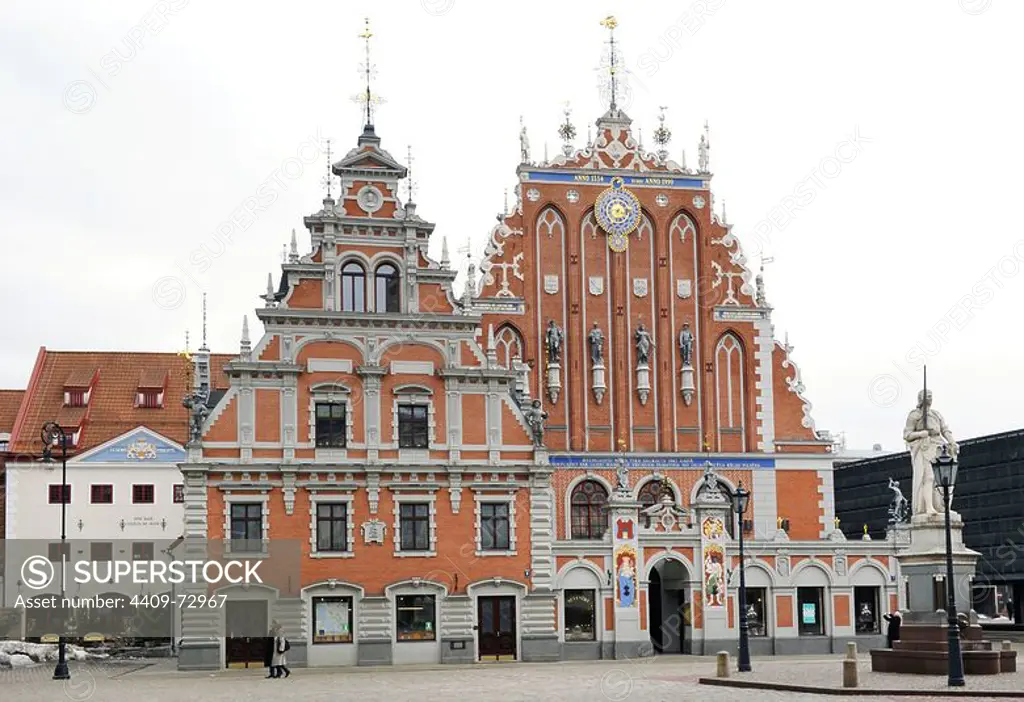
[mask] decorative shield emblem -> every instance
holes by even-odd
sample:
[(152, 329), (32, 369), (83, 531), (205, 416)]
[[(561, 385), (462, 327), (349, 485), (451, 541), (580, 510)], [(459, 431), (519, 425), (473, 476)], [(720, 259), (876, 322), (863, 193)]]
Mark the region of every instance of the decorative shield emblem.
[(550, 294), (557, 294), (559, 290), (559, 277), (556, 275), (545, 275), (544, 280), (544, 292)]
[(642, 298), (647, 296), (648, 292), (648, 279), (644, 278), (633, 278), (633, 291), (635, 296)]
[(604, 278), (601, 276), (589, 276), (589, 291), (591, 295), (598, 296), (602, 295), (604, 291)]
[(692, 280), (680, 279), (677, 282), (677, 296), (680, 298), (685, 299), (690, 297), (692, 293)]
[(602, 192), (598, 197), (595, 204), (595, 216), (599, 225), (607, 232), (609, 247), (616, 252), (623, 252), (628, 246), (628, 236), (639, 226), (641, 215), (641, 207), (638, 199), (633, 193), (623, 187), (624, 181), (620, 176), (612, 179), (611, 187)]

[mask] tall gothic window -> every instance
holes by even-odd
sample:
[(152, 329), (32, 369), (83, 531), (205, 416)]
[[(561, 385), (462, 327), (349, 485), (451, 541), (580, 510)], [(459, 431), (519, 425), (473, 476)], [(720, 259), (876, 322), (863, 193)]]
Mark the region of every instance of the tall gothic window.
[(743, 370), (744, 364), (743, 349), (738, 339), (730, 332), (721, 337), (715, 349), (715, 393), (717, 401), (718, 450), (745, 450), (744, 423), (744, 379)]
[(498, 364), (505, 368), (511, 368), (511, 363), (514, 358), (518, 358), (522, 361), (523, 354), (522, 350), (523, 346), (520, 334), (511, 326), (505, 325), (500, 328), (495, 335), (495, 341)]
[(570, 497), (571, 509), (571, 539), (599, 539), (603, 537), (608, 525), (608, 517), (603, 508), (607, 501), (608, 495), (604, 487), (595, 480), (584, 480), (575, 486)]
[(537, 230), (542, 237), (556, 237), (560, 241), (563, 239), (565, 231), (565, 225), (563, 220), (559, 213), (554, 208), (548, 207), (538, 216), (537, 223)]
[(692, 220), (685, 214), (681, 213), (674, 219), (670, 228), (670, 236), (678, 236), (682, 242), (686, 242), (688, 234), (692, 240), (696, 235), (696, 228)]
[(342, 288), (342, 311), (349, 312), (365, 312), (365, 272), (362, 266), (354, 261), (343, 265), (341, 278)]
[(392, 263), (384, 263), (375, 268), (375, 305), (377, 313), (395, 313), (400, 312), (401, 297), (400, 280), (398, 269)]

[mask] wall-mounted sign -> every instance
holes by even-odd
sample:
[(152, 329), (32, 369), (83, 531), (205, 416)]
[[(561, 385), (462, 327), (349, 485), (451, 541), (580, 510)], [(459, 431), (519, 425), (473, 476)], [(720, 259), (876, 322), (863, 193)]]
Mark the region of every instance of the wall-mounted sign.
[(816, 603), (802, 603), (802, 623), (807, 624), (816, 624)]

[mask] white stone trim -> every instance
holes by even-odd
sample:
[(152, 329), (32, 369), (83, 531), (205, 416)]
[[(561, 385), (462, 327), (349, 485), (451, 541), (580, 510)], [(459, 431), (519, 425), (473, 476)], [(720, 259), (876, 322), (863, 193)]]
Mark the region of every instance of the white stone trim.
[[(269, 540), (269, 520), (270, 516), (269, 501), (269, 495), (266, 491), (259, 494), (233, 494), (226, 492), (223, 499), (224, 539), (225, 544), (224, 555), (230, 555), (234, 553), (239, 553), (253, 557), (257, 555), (267, 555), (266, 545)], [(262, 530), (262, 540), (264, 545), (260, 552), (232, 552), (231, 547), (232, 540), (231, 535), (231, 507), (235, 504), (260, 504), (262, 508), (261, 512)]]
[(430, 361), (391, 361), (390, 368), (390, 374), (395, 375), (403, 374), (422, 375), (434, 375), (434, 363)]
[[(436, 547), (437, 539), (436, 528), (437, 524), (436, 517), (436, 494), (393, 494), (393, 533), (394, 555), (398, 557), (436, 557)], [(430, 506), (428, 510), (429, 518), (429, 549), (425, 551), (401, 551), (401, 528), (400, 505), (410, 503), (426, 503)]]
[(311, 358), (307, 360), (307, 372), (311, 373), (320, 372), (346, 373), (351, 374), (353, 371), (353, 362), (349, 359), (321, 359)]
[[(496, 556), (517, 556), (516, 525), (516, 493), (502, 494), (487, 494), (475, 489), (474, 490), (475, 509), (474, 514), (476, 555), (481, 557)], [(505, 550), (486, 550), (482, 548), (482, 503), (495, 504), (508, 504), (509, 538), (509, 548)]]
[(773, 327), (769, 319), (762, 319), (753, 323), (756, 331), (754, 356), (755, 362), (755, 387), (757, 450), (773, 454), (775, 447), (774, 395), (773, 390), (773, 360), (772, 356), (775, 345), (773, 335)]
[[(354, 498), (351, 492), (344, 494), (326, 494), (319, 492), (313, 492), (309, 495), (310, 509), (310, 550), (309, 557), (315, 559), (338, 558), (350, 558), (354, 556)], [(319, 504), (346, 504), (346, 525), (347, 535), (346, 540), (347, 552), (318, 552), (317, 547), (317, 512)]]
[(834, 492), (833, 469), (831, 468), (817, 471), (820, 482), (818, 489), (819, 497), (818, 506), (820, 510), (819, 520), (821, 527), (819, 534), (820, 538), (827, 538), (835, 529), (835, 505)]
[[(715, 413), (716, 435), (716, 449), (722, 451), (723, 409), (729, 420), (728, 429), (740, 428), (741, 448), (745, 451), (747, 447), (746, 442), (745, 390), (744, 386), (745, 370), (745, 357), (743, 345), (739, 337), (731, 331), (723, 334), (716, 343), (714, 352)], [(732, 391), (734, 353), (739, 371), (739, 399), (738, 408), (733, 406)], [(723, 369), (727, 402), (723, 408), (722, 399)], [(738, 409), (738, 424), (731, 424), (732, 418), (736, 413)], [(720, 353), (724, 354), (724, 365), (720, 360)], [(727, 340), (731, 345), (726, 346)]]

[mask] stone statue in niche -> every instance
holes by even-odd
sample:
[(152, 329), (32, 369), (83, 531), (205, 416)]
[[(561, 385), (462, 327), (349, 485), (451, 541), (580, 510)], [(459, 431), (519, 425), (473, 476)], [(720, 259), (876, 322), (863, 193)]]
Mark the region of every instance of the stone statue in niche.
[(548, 362), (552, 364), (560, 363), (561, 357), (561, 351), (564, 335), (561, 329), (556, 324), (554, 320), (549, 320), (548, 326), (546, 332), (546, 343), (548, 358)]
[(649, 366), (650, 352), (653, 346), (650, 333), (646, 329), (642, 322), (640, 323), (635, 333), (636, 348), (638, 365)]
[(533, 436), (534, 445), (539, 446), (543, 446), (544, 422), (549, 415), (542, 408), (541, 401), (537, 399), (522, 409), (525, 415)]
[(588, 338), (590, 347), (591, 358), (594, 365), (598, 365), (603, 364), (603, 357), (604, 337), (603, 333), (595, 321), (592, 329), (589, 334)]
[(683, 367), (692, 367), (692, 355), (693, 351), (694, 337), (690, 329), (689, 323), (684, 323), (679, 335), (679, 347)]
[[(918, 393), (918, 405), (908, 415), (903, 437), (909, 449), (913, 467), (913, 490), (912, 495), (914, 515), (936, 515), (945, 511), (940, 487), (935, 484), (932, 464), (945, 446), (954, 458), (958, 455), (958, 447), (950, 430), (942, 416), (932, 408), (932, 394), (930, 390), (924, 389)], [(949, 492), (952, 500), (952, 485)]]
[(617, 461), (617, 468), (616, 472), (617, 482), (617, 489), (621, 492), (629, 492), (629, 470), (624, 460), (620, 458)]

